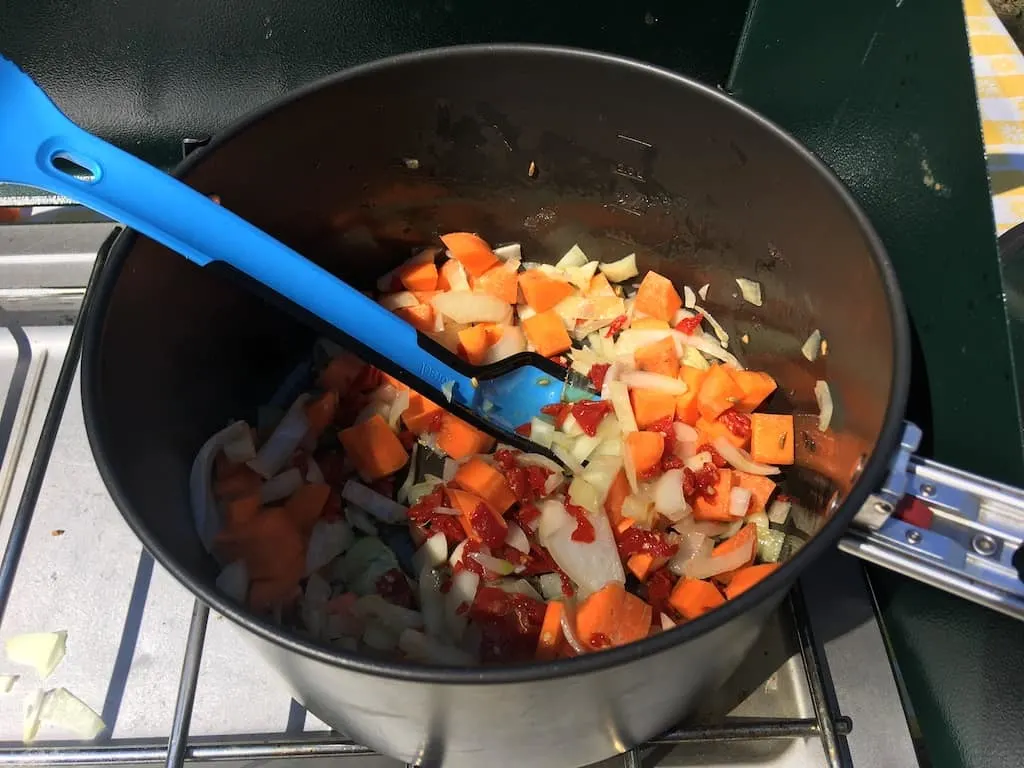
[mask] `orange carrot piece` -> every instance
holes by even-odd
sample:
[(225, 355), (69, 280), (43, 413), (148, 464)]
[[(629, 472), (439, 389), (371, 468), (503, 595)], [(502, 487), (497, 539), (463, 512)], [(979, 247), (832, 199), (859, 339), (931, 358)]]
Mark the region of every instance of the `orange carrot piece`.
[(312, 530), (322, 513), (332, 489), (325, 483), (310, 483), (302, 486), (286, 500), (284, 508), (289, 518), (293, 521), (300, 531), (308, 535)]
[(305, 411), (307, 420), (309, 424), (309, 434), (317, 439), (333, 421), (337, 412), (340, 397), (336, 391), (329, 390), (324, 392), (318, 397), (306, 406)]
[(697, 392), (688, 392), (681, 395), (677, 396), (675, 400), (676, 405), (675, 414), (676, 420), (693, 427), (699, 419), (699, 412), (697, 406)]
[(442, 411), (441, 407), (418, 393), (410, 392), (410, 406), (402, 413), (401, 418), (407, 429), (417, 435), (429, 430), (435, 422), (436, 415)]
[[(465, 270), (459, 261), (455, 259), (447, 259), (440, 268), (437, 287), (439, 291), (446, 291), (455, 289), (456, 284), (464, 289), (469, 276), (465, 276)], [(467, 279), (466, 283), (455, 276), (461, 272)]]
[(230, 531), (243, 527), (259, 514), (262, 506), (259, 491), (255, 491), (245, 495), (228, 500), (222, 505), (224, 523), (223, 528)]
[(559, 600), (552, 600), (547, 603), (535, 654), (536, 660), (547, 661), (555, 658), (563, 639), (561, 624), (562, 615), (564, 611), (564, 606)]
[(643, 279), (637, 293), (634, 306), (635, 311), (668, 322), (682, 306), (682, 300), (669, 279), (651, 270)]
[(779, 563), (768, 563), (749, 566), (737, 570), (725, 590), (727, 599), (734, 599), (778, 569)]
[(473, 454), (489, 452), (494, 443), (494, 438), (478, 430), (462, 420), (447, 412), (443, 412), (441, 426), (437, 439), (437, 446), (453, 459), (458, 460)]
[(474, 515), (481, 505), (493, 519), (497, 526), (503, 530), (507, 530), (507, 524), (501, 514), (497, 512), (488, 504), (486, 500), (477, 494), (448, 487), (446, 491), (454, 507), (459, 513), (459, 521), (468, 537), (475, 541), (482, 541), (481, 534), (474, 525)]
[(428, 304), (439, 294), (444, 291), (432, 290), (429, 291), (413, 291), (412, 293), (421, 304)]
[(339, 437), (344, 449), (364, 481), (373, 481), (387, 476), (395, 472), (408, 462), (409, 456), (399, 439), (380, 415), (376, 414), (366, 421), (341, 431)]
[(616, 540), (626, 531), (636, 524), (636, 520), (631, 518), (623, 517), (615, 525), (613, 534)]
[(662, 557), (657, 557), (648, 553), (641, 552), (631, 555), (628, 559), (626, 564), (629, 571), (641, 582), (645, 582), (650, 574), (664, 566), (668, 562), (668, 558)]
[(432, 291), (436, 290), (438, 279), (438, 271), (433, 261), (408, 264), (400, 268), (397, 272), (397, 276), (407, 291)]
[(794, 463), (794, 423), (792, 415), (767, 414), (755, 413), (751, 415), (751, 458), (757, 462), (780, 465), (790, 465)]
[(519, 275), (519, 286), (528, 305), (538, 313), (542, 313), (549, 310), (573, 293), (573, 288), (570, 283), (550, 277), (537, 269), (526, 271)]
[(259, 491), (263, 480), (257, 473), (244, 464), (228, 466), (215, 474), (213, 485), (213, 492), (216, 499), (221, 500), (226, 500), (243, 496)]
[(745, 448), (749, 438), (739, 436), (735, 434), (721, 421), (717, 419), (712, 421), (699, 417), (694, 425), (698, 431), (699, 435), (699, 443), (709, 443), (713, 444), (717, 437), (722, 437), (738, 448)]
[(489, 245), (482, 239), (475, 234), (463, 232), (457, 232), (444, 235), (440, 238), (448, 250), (450, 255), (461, 263), (469, 275), (477, 277), (483, 274), (490, 268), (499, 263), (499, 259), (495, 255)]
[(686, 365), (681, 365), (678, 376), (687, 386), (687, 393), (698, 393), (704, 380), (708, 374), (708, 370), (701, 369)]
[(509, 304), (514, 304), (518, 301), (519, 274), (503, 264), (495, 265), (478, 277), (470, 279), (470, 284), (473, 290), (492, 295)]
[(625, 448), (631, 458), (637, 476), (642, 476), (649, 473), (660, 464), (664, 448), (664, 437), (660, 432), (646, 431), (637, 431), (627, 435), (625, 441)]
[(731, 522), (737, 519), (729, 514), (729, 496), (732, 485), (731, 470), (725, 469), (719, 469), (719, 482), (714, 486), (715, 494), (709, 499), (702, 494), (698, 496), (693, 509), (693, 518), (698, 521), (708, 521)]
[(720, 414), (736, 405), (744, 393), (735, 382), (725, 367), (721, 365), (713, 365), (702, 382), (697, 399), (698, 409), (702, 417), (710, 421), (715, 420)]
[(493, 466), (478, 457), (474, 457), (461, 465), (452, 479), (453, 483), (459, 486), (464, 490), (480, 496), (492, 509), (501, 514), (508, 510), (516, 501), (516, 497), (503, 475)]
[(734, 486), (744, 488), (751, 492), (751, 502), (747, 515), (765, 512), (769, 500), (776, 488), (776, 483), (768, 477), (755, 475), (734, 469), (732, 478)]
[(725, 600), (721, 593), (715, 585), (707, 581), (691, 578), (682, 578), (676, 584), (669, 598), (669, 604), (681, 615), (685, 618), (691, 620), (723, 604)]
[[(714, 547), (711, 554), (712, 558), (725, 555), (743, 548), (750, 548), (750, 557), (740, 568), (753, 564), (757, 549), (757, 525), (750, 523), (745, 525), (734, 535)], [(712, 578), (717, 582), (723, 584), (729, 584), (734, 575), (739, 568), (728, 571), (721, 572)]]
[(497, 323), (480, 323), (479, 326), (485, 330), (488, 347), (492, 346), (502, 338), (504, 331), (504, 326)]
[(342, 354), (332, 359), (319, 375), (318, 380), (319, 387), (333, 391), (339, 394), (347, 394), (353, 383), (368, 366), (359, 359), (347, 354)]
[[(672, 338), (667, 337), (657, 342), (638, 348), (633, 355), (638, 369), (676, 378), (679, 374), (680, 366)], [(637, 328), (636, 322), (630, 327)]]
[(677, 396), (653, 390), (641, 389), (632, 389), (629, 394), (637, 425), (641, 430), (665, 418), (673, 418), (675, 413)]
[(760, 406), (763, 401), (775, 391), (777, 384), (773, 377), (764, 372), (743, 370), (739, 371), (727, 369), (729, 373), (742, 392), (739, 402), (734, 406), (739, 410), (750, 412)]
[(596, 297), (600, 296), (615, 297), (615, 291), (603, 273), (597, 272), (592, 278), (585, 293), (589, 297)]
[(435, 326), (435, 312), (433, 306), (429, 304), (420, 304), (396, 309), (394, 313), (417, 330), (425, 333), (433, 331)]
[(475, 366), (481, 364), (485, 358), (487, 350), (489, 346), (486, 329), (480, 325), (475, 325), (457, 332), (460, 346), (460, 351), (466, 360)]
[(621, 583), (611, 582), (588, 597), (578, 607), (576, 618), (577, 637), (584, 646), (601, 648), (606, 640), (614, 646), (622, 645), (646, 637), (650, 628), (652, 615), (652, 607), (640, 598), (625, 590)]
[(305, 542), (298, 528), (283, 507), (274, 507), (265, 510), (257, 515), (244, 526), (238, 529), (221, 531), (214, 539), (214, 549), (226, 563), (241, 559), (245, 562), (250, 580), (290, 578), (294, 576), (296, 583), (302, 574), (302, 569), (294, 573), (294, 559), (305, 554)]
[(571, 340), (559, 315), (553, 310), (547, 310), (534, 315), (522, 321), (522, 329), (539, 354), (545, 357), (549, 357), (567, 351), (571, 346)]
[(624, 470), (620, 469), (609, 488), (605, 501), (605, 510), (613, 527), (618, 525), (619, 521), (623, 520), (622, 512), (622, 508), (625, 498), (630, 495), (631, 491), (627, 476)]

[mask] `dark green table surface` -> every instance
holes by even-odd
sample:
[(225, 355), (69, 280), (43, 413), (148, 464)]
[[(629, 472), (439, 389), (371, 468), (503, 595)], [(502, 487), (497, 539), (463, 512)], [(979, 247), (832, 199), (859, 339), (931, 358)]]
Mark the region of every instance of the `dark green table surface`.
[[(160, 165), (176, 162), (181, 137), (208, 135), (251, 108), (291, 88), (349, 65), (389, 54), (445, 44), (491, 41), (528, 41), (578, 45), (640, 58), (724, 87), (786, 127), (831, 165), (853, 192), (878, 228), (899, 273), (915, 332), (913, 394), (908, 414), (926, 429), (925, 451), (947, 462), (1006, 481), (1024, 484), (1020, 415), (962, 9), (958, 0), (863, 0), (855, 4), (776, 0), (748, 3), (743, 0), (702, 3), (656, 0), (644, 4), (523, 0), (511, 6), (470, 0), (306, 0), (244, 0), (114, 3), (97, 0), (0, 0), (0, 49), (31, 73), (75, 120)], [(1020, 699), (1024, 650), (1021, 625), (896, 576), (874, 574), (880, 604), (934, 765), (1012, 767), (1024, 764)], [(1007, 272), (1009, 296), (1024, 295), (1012, 271)], [(1011, 302), (1013, 327), (1024, 327), (1019, 305)]]

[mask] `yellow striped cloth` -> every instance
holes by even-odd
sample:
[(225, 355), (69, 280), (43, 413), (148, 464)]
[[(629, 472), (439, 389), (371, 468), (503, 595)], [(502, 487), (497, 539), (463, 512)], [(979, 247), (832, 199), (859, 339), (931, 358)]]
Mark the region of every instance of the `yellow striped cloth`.
[(1024, 57), (986, 0), (963, 0), (977, 91), (997, 232), (1001, 234), (1024, 220)]

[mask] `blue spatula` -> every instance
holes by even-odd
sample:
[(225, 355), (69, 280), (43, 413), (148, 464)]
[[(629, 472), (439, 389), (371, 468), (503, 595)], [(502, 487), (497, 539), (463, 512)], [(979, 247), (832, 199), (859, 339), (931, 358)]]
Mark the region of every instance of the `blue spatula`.
[(64, 196), (131, 227), (203, 267), (218, 265), (268, 290), (305, 318), (314, 320), (356, 342), (355, 352), (440, 404), (449, 399), (452, 411), (503, 441), (528, 450), (543, 450), (514, 431), (538, 414), (543, 405), (592, 397), (579, 377), (570, 385), (567, 370), (539, 355), (525, 352), (488, 366), (470, 366), (384, 308), (280, 242), (174, 178), (76, 126), (50, 100), (38, 86), (12, 63), (0, 56), (0, 180), (41, 188)]

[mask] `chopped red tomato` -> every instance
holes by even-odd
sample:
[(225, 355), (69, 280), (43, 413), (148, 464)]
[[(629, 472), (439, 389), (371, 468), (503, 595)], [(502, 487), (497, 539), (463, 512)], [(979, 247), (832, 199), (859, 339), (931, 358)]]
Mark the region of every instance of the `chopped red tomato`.
[(657, 570), (649, 576), (646, 585), (647, 600), (653, 607), (655, 616), (662, 612), (667, 612), (669, 603), (668, 602), (675, 583), (672, 574), (668, 569), (663, 567)]
[(604, 417), (614, 409), (610, 401), (596, 400), (584, 400), (576, 403), (571, 406), (570, 412), (585, 434), (592, 437), (596, 435), (597, 430)]
[(571, 411), (572, 406), (567, 403), (554, 403), (542, 407), (541, 412), (554, 418), (555, 426), (561, 428)]
[(703, 318), (700, 314), (698, 314), (692, 317), (682, 319), (675, 327), (676, 330), (688, 335), (692, 335), (700, 328)]
[(741, 438), (750, 438), (752, 430), (750, 415), (737, 412), (735, 409), (728, 409), (719, 416), (719, 421), (721, 421), (731, 433)]
[(649, 531), (633, 526), (622, 533), (617, 543), (619, 552), (622, 558), (627, 558), (632, 555), (640, 553), (646, 553), (658, 557), (672, 557), (678, 550), (678, 545), (670, 543), (662, 532), (654, 531)]
[(604, 633), (597, 632), (592, 634), (587, 640), (587, 645), (593, 649), (598, 650), (612, 647), (612, 642), (610, 637)]
[(428, 528), (433, 532), (443, 532), (450, 544), (461, 541), (466, 538), (466, 534), (457, 517), (446, 514), (438, 514), (434, 512), (438, 507), (447, 506), (443, 487), (439, 487), (425, 496), (416, 504), (411, 507), (407, 513), (410, 522), (422, 528)]
[(596, 540), (596, 533), (593, 525), (587, 516), (585, 509), (567, 500), (565, 507), (567, 512), (576, 520), (577, 526), (571, 536), (571, 540), (583, 543), (590, 543)]
[(504, 542), (507, 531), (484, 503), (480, 503), (470, 516), (470, 524), (478, 537), (489, 547), (493, 549), (501, 546)]
[(521, 594), (513, 594), (496, 587), (483, 586), (478, 591), (469, 610), (469, 617), (480, 626), (482, 635), (481, 646), (481, 658), (485, 661), (524, 661), (533, 658), (546, 609), (545, 604)]
[(718, 468), (725, 468), (727, 464), (726, 460), (721, 455), (710, 443), (704, 443), (697, 448), (697, 453), (709, 452), (711, 456), (711, 462)]
[(409, 609), (415, 609), (415, 601), (411, 586), (401, 569), (395, 568), (384, 573), (377, 581), (375, 585), (376, 592), (388, 602)]
[(519, 509), (515, 514), (516, 519), (520, 526), (525, 528), (530, 526), (533, 521), (537, 520), (540, 516), (540, 510), (534, 505), (530, 503), (525, 503), (520, 505)]
[(597, 363), (592, 365), (588, 374), (589, 379), (595, 388), (599, 391), (603, 388), (604, 380), (610, 367), (610, 364), (604, 363)]
[(625, 327), (629, 321), (627, 315), (620, 315), (613, 320), (608, 329), (605, 335), (607, 338), (611, 338), (616, 334), (620, 333)]
[(523, 424), (522, 424), (515, 428), (515, 432), (520, 435), (527, 437), (530, 437), (532, 433), (532, 424), (528, 422)]

